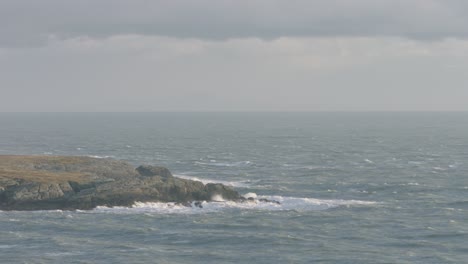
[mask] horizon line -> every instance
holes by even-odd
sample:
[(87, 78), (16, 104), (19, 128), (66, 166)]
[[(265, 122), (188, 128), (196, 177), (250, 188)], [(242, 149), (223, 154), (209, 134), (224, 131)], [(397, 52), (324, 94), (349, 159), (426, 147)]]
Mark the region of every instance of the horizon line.
[(183, 110), (179, 111), (173, 110), (161, 110), (157, 111), (0, 111), (1, 114), (14, 113), (65, 113), (63, 114), (70, 113), (129, 113), (468, 113), (468, 110), (222, 110), (218, 111), (210, 110)]

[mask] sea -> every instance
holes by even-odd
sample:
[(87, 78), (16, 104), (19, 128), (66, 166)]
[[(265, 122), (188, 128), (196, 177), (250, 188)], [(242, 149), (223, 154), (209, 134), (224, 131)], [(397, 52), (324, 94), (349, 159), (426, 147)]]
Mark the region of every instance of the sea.
[(177, 177), (227, 184), (246, 196), (276, 200), (282, 204), (260, 202), (242, 203), (227, 201), (203, 203), (203, 208), (182, 206), (170, 203), (137, 203), (130, 207), (101, 207), (87, 211), (0, 211), (0, 263), (337, 263), (468, 263), (468, 112), (348, 112), (276, 113), (159, 113), (0, 113), (0, 154), (43, 155), (72, 155), (125, 160), (135, 165), (145, 164), (166, 166)]

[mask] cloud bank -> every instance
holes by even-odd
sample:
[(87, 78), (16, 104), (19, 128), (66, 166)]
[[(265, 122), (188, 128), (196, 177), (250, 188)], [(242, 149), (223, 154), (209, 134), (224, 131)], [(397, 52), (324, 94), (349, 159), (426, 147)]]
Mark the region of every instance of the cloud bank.
[(269, 0), (215, 0), (184, 1), (180, 0), (161, 1), (137, 0), (40, 0), (2, 0), (0, 4), (0, 45), (13, 47), (43, 44), (50, 35), (62, 38), (72, 38), (78, 36), (103, 37), (132, 34), (164, 36), (182, 38), (216, 39), (247, 38), (273, 39), (283, 37), (379, 37), (384, 36), (420, 39), (466, 38), (468, 34), (468, 1), (460, 0), (355, 0), (351, 1), (337, 0), (297, 0), (291, 1)]

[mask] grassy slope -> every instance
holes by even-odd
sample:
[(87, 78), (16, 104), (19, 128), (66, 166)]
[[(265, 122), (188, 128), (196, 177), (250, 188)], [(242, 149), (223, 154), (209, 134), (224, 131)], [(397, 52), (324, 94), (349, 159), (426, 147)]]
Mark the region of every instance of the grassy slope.
[(4, 155), (0, 155), (0, 181), (15, 180), (19, 180), (19, 179), (28, 181), (49, 183), (53, 182), (57, 183), (69, 181), (82, 182), (86, 182), (90, 180), (90, 175), (86, 173), (75, 171), (56, 171), (37, 169), (42, 164), (55, 164), (59, 165), (74, 164), (78, 164), (88, 162), (90, 158), (84, 157), (47, 156), (26, 156)]

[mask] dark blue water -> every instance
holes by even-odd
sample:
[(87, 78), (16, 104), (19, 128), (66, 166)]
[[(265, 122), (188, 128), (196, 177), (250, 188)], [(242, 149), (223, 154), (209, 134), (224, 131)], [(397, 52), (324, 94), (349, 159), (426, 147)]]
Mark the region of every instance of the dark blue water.
[(468, 263), (468, 113), (85, 113), (0, 113), (0, 154), (83, 155), (127, 160), (134, 164), (154, 164), (166, 166), (175, 174), (208, 182), (220, 182), (231, 185), (242, 193), (281, 200), (283, 205), (221, 203), (205, 204), (204, 208), (186, 208), (163, 203), (137, 204), (132, 208), (100, 208), (90, 211), (75, 211), (0, 212), (0, 263)]

